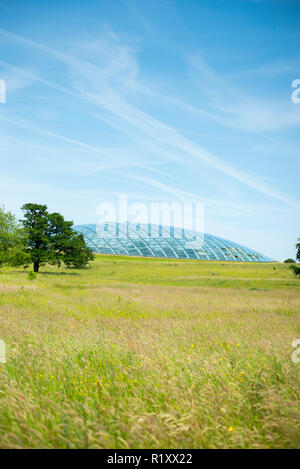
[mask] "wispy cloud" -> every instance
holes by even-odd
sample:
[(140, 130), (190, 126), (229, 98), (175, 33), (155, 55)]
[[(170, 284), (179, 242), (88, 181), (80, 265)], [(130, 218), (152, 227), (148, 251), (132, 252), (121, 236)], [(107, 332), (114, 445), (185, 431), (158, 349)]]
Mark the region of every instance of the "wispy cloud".
[(100, 154), (110, 159), (114, 159), (121, 160), (116, 156), (109, 153), (104, 149), (91, 145), (75, 139), (69, 138), (65, 136), (38, 127), (32, 124), (26, 120), (20, 118), (14, 115), (9, 116), (3, 113), (0, 113), (0, 119), (5, 122), (18, 126), (33, 132), (43, 136), (51, 137), (83, 148)]
[[(182, 161), (189, 157), (189, 164), (204, 164), (257, 191), (291, 206), (298, 207), (298, 202), (267, 184), (260, 177), (237, 168), (216, 155), (204, 149), (171, 126), (162, 121), (155, 118), (148, 113), (129, 103), (126, 98), (126, 92), (135, 83), (137, 75), (135, 61), (129, 59), (130, 55), (127, 49), (126, 53), (121, 49), (119, 56), (124, 60), (114, 58), (111, 62), (109, 58), (102, 67), (88, 61), (33, 41), (1, 29), (0, 33), (5, 39), (19, 44), (23, 46), (37, 49), (61, 62), (67, 67), (72, 78), (73, 88), (62, 87), (43, 79), (42, 82), (63, 92), (81, 99), (93, 106), (97, 106), (103, 110), (107, 111), (131, 127), (134, 131), (163, 148), (167, 147), (170, 153), (182, 154)], [(244, 121), (249, 126), (257, 113), (263, 114), (261, 107), (253, 108), (252, 102), (252, 118), (247, 117), (247, 111), (243, 108), (247, 101), (235, 106), (230, 107), (218, 102), (218, 97), (225, 85), (221, 83), (217, 76), (204, 62), (193, 62), (193, 66), (210, 84), (212, 88), (218, 87), (218, 96), (212, 96), (215, 106), (223, 113), (232, 115), (232, 122)], [(117, 86), (112, 90), (109, 77), (117, 76), (120, 70), (127, 70), (134, 68), (130, 81), (130, 86), (126, 85), (125, 96), (119, 95), (123, 90)], [(229, 86), (226, 86), (227, 95), (237, 92)], [(272, 116), (268, 114), (263, 117), (267, 120)], [(84, 146), (92, 148), (92, 146), (81, 142)], [(228, 118), (219, 118), (223, 120), (227, 122)]]
[(238, 169), (231, 165), (225, 162), (217, 156), (203, 149), (198, 145), (193, 142), (182, 135), (170, 126), (153, 118), (148, 114), (125, 102), (118, 96), (111, 93), (107, 96), (100, 96), (89, 93), (80, 89), (81, 95), (95, 103), (117, 115), (125, 121), (128, 122), (153, 140), (160, 141), (169, 145), (189, 156), (204, 163), (225, 174), (255, 189), (260, 192), (293, 206), (298, 206), (298, 202), (272, 188), (263, 182), (256, 176)]
[(262, 77), (273, 78), (285, 74), (290, 73), (294, 73), (300, 69), (300, 58), (286, 58), (266, 63), (253, 68), (248, 68), (242, 71), (233, 73), (227, 75), (228, 78), (234, 79), (238, 79), (248, 77)]
[(262, 99), (255, 96), (251, 96), (251, 91), (244, 92), (243, 90), (232, 83), (233, 78), (242, 78), (248, 76), (262, 74), (267, 74), (274, 78), (274, 75), (284, 73), (293, 69), (296, 73), (298, 69), (299, 60), (289, 60), (285, 63), (268, 64), (263, 67), (256, 69), (247, 70), (236, 75), (225, 76), (219, 73), (210, 66), (201, 55), (195, 56), (187, 56), (186, 61), (189, 66), (189, 72), (190, 78), (193, 82), (209, 100), (209, 111), (208, 116), (220, 124), (226, 126), (233, 128), (252, 132), (273, 131), (287, 128), (300, 127), (300, 114), (296, 108), (291, 106), (288, 91), (284, 100), (278, 97), (266, 98)]

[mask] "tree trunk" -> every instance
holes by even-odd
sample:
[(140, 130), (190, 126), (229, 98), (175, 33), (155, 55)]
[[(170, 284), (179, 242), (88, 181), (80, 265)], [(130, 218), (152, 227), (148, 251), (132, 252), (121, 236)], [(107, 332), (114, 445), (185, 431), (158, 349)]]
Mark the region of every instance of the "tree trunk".
[(39, 262), (34, 262), (34, 272), (38, 273), (39, 269)]

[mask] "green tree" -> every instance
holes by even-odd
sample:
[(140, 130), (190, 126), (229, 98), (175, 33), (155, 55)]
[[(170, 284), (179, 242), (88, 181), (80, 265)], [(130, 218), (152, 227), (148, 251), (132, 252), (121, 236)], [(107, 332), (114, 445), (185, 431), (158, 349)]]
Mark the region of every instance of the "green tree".
[(86, 245), (83, 237), (75, 232), (72, 228), (73, 222), (64, 220), (64, 217), (58, 213), (49, 213), (46, 205), (28, 203), (23, 206), (24, 216), (22, 223), (27, 236), (27, 250), (34, 267), (34, 272), (38, 272), (40, 267), (46, 263), (60, 266), (63, 262), (69, 267), (75, 267), (80, 268), (86, 266), (88, 262), (94, 258), (92, 251)]
[[(295, 264), (294, 266), (293, 263), (290, 267), (290, 268), (293, 272), (296, 277), (300, 277), (300, 268), (299, 264)], [(299, 262), (300, 260), (300, 238), (298, 238), (298, 242), (299, 241), (296, 245), (296, 258)]]
[(16, 267), (17, 266), (23, 265), (29, 262), (29, 257), (25, 250), (26, 239), (24, 230), (15, 217), (11, 212), (7, 212), (2, 208), (0, 206), (0, 266), (7, 265)]
[(293, 272), (296, 277), (300, 277), (300, 266), (296, 264), (291, 264), (290, 268)]
[(300, 263), (300, 238), (298, 238), (298, 242), (299, 241), (296, 245), (296, 251), (297, 249), (296, 254), (296, 258)]
[(287, 258), (289, 259), (284, 260), (284, 263), (295, 263), (295, 260), (291, 258)]
[(81, 268), (86, 266), (89, 261), (94, 259), (94, 256), (92, 252), (86, 245), (82, 234), (78, 234), (72, 238), (72, 242), (66, 248), (64, 254), (63, 262), (68, 266), (66, 267)]

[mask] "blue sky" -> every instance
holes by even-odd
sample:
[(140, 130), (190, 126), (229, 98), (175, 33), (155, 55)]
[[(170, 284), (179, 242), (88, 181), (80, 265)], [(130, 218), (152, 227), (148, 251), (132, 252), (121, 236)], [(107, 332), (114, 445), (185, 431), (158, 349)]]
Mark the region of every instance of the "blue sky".
[(21, 217), (20, 206), (27, 202), (46, 203), (51, 211), (59, 211), (77, 224), (97, 222), (96, 208), (101, 202), (115, 200), (118, 194), (126, 194), (133, 203), (200, 201), (205, 203), (205, 231), (232, 240), (280, 260), (295, 256), (295, 241), (300, 236), (299, 189), (300, 105), (292, 102), (292, 81), (300, 77), (300, 1), (284, 0), (121, 0), (76, 0), (44, 1), (0, 0), (0, 79), (5, 80), (7, 88), (6, 104), (0, 104), (1, 204)]

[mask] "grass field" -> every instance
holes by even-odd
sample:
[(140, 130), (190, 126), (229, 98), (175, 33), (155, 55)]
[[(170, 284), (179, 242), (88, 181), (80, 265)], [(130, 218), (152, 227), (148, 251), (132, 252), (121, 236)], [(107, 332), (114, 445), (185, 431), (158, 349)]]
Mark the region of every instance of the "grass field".
[(74, 270), (44, 266), (36, 280), (29, 280), (25, 271), (5, 270), (0, 275), (0, 338), (7, 343), (7, 363), (0, 365), (0, 448), (300, 448), (300, 365), (292, 362), (292, 341), (300, 337), (300, 280), (294, 279), (287, 265), (278, 263), (264, 264), (186, 261), (98, 256), (90, 269)]

